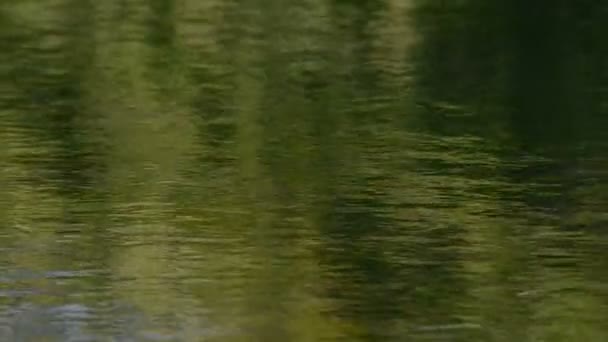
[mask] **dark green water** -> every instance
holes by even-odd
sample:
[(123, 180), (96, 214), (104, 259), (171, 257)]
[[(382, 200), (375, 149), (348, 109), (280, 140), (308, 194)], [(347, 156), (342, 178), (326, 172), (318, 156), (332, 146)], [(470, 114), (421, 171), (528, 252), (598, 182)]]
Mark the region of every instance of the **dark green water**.
[(608, 330), (608, 5), (600, 1), (440, 0), (305, 0), (301, 1), (171, 0), (27, 0), (0, 2), (0, 341), (606, 341)]

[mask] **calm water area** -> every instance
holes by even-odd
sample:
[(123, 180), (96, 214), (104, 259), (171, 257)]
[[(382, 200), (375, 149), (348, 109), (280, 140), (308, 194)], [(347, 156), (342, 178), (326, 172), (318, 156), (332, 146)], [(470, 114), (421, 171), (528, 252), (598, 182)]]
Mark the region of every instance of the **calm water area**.
[(608, 25), (608, 1), (442, 0), (42, 0), (0, 1), (0, 341), (258, 341), (265, 342), (314, 341), (608, 341)]

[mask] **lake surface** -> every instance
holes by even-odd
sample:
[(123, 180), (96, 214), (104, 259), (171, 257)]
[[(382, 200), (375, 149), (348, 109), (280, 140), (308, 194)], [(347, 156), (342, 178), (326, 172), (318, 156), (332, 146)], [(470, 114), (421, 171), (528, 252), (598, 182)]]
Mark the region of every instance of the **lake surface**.
[(608, 31), (608, 4), (600, 1), (440, 0), (305, 0), (301, 1), (171, 0), (25, 0), (0, 3), (0, 341), (605, 341), (608, 335)]

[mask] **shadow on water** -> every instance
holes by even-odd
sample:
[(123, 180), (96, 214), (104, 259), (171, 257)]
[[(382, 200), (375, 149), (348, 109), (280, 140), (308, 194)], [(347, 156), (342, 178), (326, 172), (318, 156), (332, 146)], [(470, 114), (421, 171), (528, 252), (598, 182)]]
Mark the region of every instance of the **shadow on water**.
[(0, 4), (0, 263), (0, 339), (25, 340), (248, 340), (272, 341), (311, 340), (388, 341), (412, 340), (491, 341), (532, 340), (603, 340), (608, 309), (606, 243), (607, 125), (605, 24), (608, 7), (600, 3), (576, 2), (367, 0), (363, 1), (308, 0), (297, 3), (218, 1), (102, 1), (46, 0)]

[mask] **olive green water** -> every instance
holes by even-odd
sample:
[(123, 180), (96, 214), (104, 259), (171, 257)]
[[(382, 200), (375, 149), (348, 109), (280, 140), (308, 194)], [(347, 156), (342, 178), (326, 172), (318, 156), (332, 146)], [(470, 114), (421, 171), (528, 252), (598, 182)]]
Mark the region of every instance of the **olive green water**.
[(599, 1), (440, 0), (307, 0), (299, 1), (173, 0), (28, 0), (0, 2), (0, 341), (606, 341), (608, 334), (608, 47), (608, 6)]

